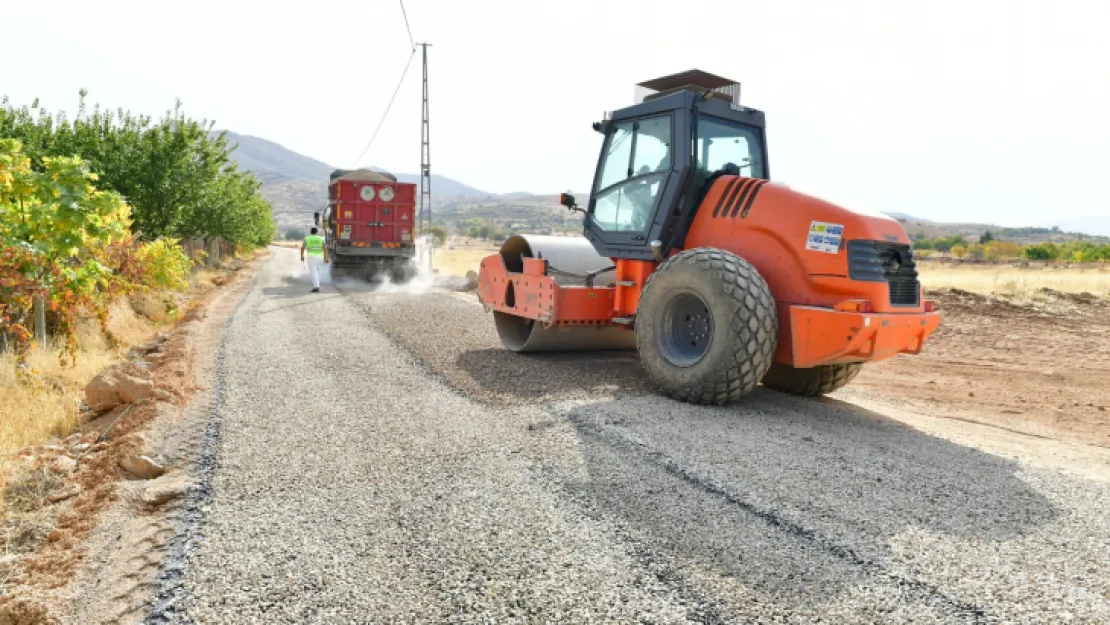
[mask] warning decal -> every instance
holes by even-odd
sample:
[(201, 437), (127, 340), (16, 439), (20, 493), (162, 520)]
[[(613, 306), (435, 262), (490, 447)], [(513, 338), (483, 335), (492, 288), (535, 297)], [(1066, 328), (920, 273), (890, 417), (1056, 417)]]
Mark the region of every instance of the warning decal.
[(836, 254), (840, 246), (843, 230), (843, 225), (816, 221), (811, 222), (807, 240), (806, 249), (827, 253)]

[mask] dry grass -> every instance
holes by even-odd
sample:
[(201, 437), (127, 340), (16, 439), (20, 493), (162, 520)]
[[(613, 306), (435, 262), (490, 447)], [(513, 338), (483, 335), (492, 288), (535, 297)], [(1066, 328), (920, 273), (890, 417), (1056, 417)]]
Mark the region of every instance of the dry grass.
[(952, 288), (983, 294), (1019, 297), (1029, 296), (1040, 289), (1045, 288), (1068, 293), (1090, 293), (1104, 297), (1110, 296), (1110, 267), (1086, 267), (1040, 266), (1018, 267), (1007, 265), (955, 265), (921, 261), (918, 266), (921, 281), (925, 289)]
[(33, 373), (24, 380), (18, 379), (14, 359), (11, 355), (0, 355), (0, 456), (5, 456), (25, 446), (42, 442), (52, 436), (64, 436), (77, 425), (79, 403), (82, 389), (97, 373), (115, 361), (115, 355), (103, 349), (81, 352), (74, 367), (60, 366), (57, 350), (38, 350), (30, 358)]
[[(191, 275), (188, 293), (161, 292), (137, 294), (114, 303), (110, 310), (108, 328), (119, 343), (114, 348), (109, 345), (95, 319), (83, 319), (78, 324), (77, 331), (79, 351), (76, 366), (62, 367), (57, 346), (48, 345), (45, 349), (34, 350), (30, 358), (31, 375), (21, 377), (17, 373), (12, 354), (0, 354), (0, 459), (25, 446), (40, 443), (54, 436), (64, 436), (76, 425), (84, 387), (97, 373), (120, 360), (127, 349), (134, 345), (149, 342), (157, 332), (170, 326), (184, 313), (188, 303), (199, 293), (225, 283), (229, 278), (227, 270), (206, 269)], [(251, 259), (266, 252), (265, 247), (238, 255), (233, 263)], [(0, 488), (2, 488), (3, 468), (0, 463)]]
[[(120, 360), (124, 352), (132, 346), (150, 341), (159, 330), (173, 321), (165, 309), (167, 300), (181, 308), (181, 294), (155, 294), (120, 300), (111, 306), (108, 327), (119, 343), (111, 348), (94, 318), (82, 319), (77, 328), (79, 352), (74, 366), (62, 366), (59, 346), (52, 344), (33, 351), (29, 359), (30, 374), (21, 376), (17, 371), (13, 354), (0, 354), (0, 459), (26, 446), (43, 442), (53, 436), (66, 436), (78, 423), (79, 408), (85, 386), (97, 373)], [(203, 272), (194, 279), (194, 283), (210, 284), (215, 272)], [(143, 311), (147, 316), (136, 313), (136, 309)]]
[(484, 241), (471, 241), (455, 239), (446, 247), (436, 249), (433, 260), (433, 266), (442, 274), (465, 276), (468, 271), (478, 272), (481, 260), (487, 256), (499, 252), (500, 246)]
[(458, 249), (446, 250), (441, 249), (436, 251), (433, 261), (433, 266), (442, 274), (465, 276), (468, 271), (478, 272), (481, 260), (497, 250)]
[[(108, 326), (120, 344), (111, 349), (94, 319), (82, 320), (78, 326), (79, 352), (74, 366), (61, 366), (61, 350), (55, 344), (33, 351), (29, 361), (32, 374), (21, 377), (17, 372), (13, 354), (0, 354), (0, 458), (25, 446), (39, 443), (53, 436), (64, 436), (76, 426), (84, 387), (98, 372), (118, 361), (123, 351), (133, 345), (149, 341), (157, 331), (159, 325), (137, 314), (128, 300), (121, 300), (112, 306)], [(149, 308), (149, 301), (139, 307)]]
[[(3, 546), (3, 551), (0, 555), (25, 552), (43, 543), (54, 525), (54, 521), (58, 511), (42, 504), (48, 495), (59, 488), (63, 483), (63, 478), (44, 467), (20, 472), (1, 492), (5, 505), (3, 518), (0, 518), (0, 542)], [(10, 579), (19, 573), (18, 563), (5, 570), (0, 570), (0, 589)]]

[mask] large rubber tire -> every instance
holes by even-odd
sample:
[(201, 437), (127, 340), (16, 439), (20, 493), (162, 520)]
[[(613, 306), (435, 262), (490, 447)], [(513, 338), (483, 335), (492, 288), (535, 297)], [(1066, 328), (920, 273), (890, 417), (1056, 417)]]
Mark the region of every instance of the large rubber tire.
[(754, 389), (772, 364), (777, 341), (778, 324), (773, 296), (767, 283), (752, 265), (737, 255), (715, 248), (695, 248), (681, 252), (665, 261), (652, 273), (643, 289), (636, 317), (636, 339), (641, 360), (650, 378), (659, 390), (672, 398), (691, 403), (719, 405), (738, 401)]
[(830, 393), (848, 384), (860, 371), (863, 363), (849, 363), (825, 365), (809, 368), (796, 368), (775, 362), (763, 379), (763, 385), (769, 388), (791, 394), (811, 397)]

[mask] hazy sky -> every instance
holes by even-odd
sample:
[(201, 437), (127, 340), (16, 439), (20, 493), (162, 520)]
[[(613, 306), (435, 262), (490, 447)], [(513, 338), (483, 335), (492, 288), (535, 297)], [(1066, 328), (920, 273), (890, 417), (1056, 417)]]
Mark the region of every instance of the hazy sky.
[[(1110, 36), (1110, 9), (1093, 0), (747, 1), (693, 3), (649, 0), (406, 0), (413, 37), (434, 44), (429, 53), (433, 171), (491, 192), (588, 190), (601, 138), (589, 127), (603, 112), (632, 103), (634, 83), (694, 67), (741, 81), (743, 103), (767, 111), (772, 177), (832, 201), (941, 220), (982, 220), (1008, 225), (1038, 225), (1064, 217), (1110, 214)], [(316, 0), (305, 2), (74, 0), (0, 0), (6, 51), (0, 67), (0, 91), (21, 105), (38, 96), (49, 110), (74, 110), (79, 87), (89, 88), (89, 101), (159, 115), (180, 96), (189, 115), (215, 120), (218, 127), (269, 139), (340, 168), (354, 166), (394, 91), (411, 48), (398, 0)], [(419, 171), (420, 69), (418, 54), (378, 139), (361, 162), (399, 171)]]

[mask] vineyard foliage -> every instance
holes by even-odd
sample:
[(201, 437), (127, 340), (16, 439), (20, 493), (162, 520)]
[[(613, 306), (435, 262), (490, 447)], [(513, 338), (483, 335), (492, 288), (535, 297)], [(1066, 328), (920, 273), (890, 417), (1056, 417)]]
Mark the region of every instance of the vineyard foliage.
[(179, 244), (179, 239), (221, 239), (242, 250), (269, 244), (277, 231), (270, 206), (259, 193), (261, 184), (250, 172), (238, 172), (223, 134), (212, 134), (212, 123), (190, 119), (182, 112), (180, 102), (160, 120), (122, 110), (86, 110), (86, 91), (81, 91), (76, 114), (71, 121), (65, 113), (51, 114), (35, 100), (30, 106), (14, 107), (5, 96), (0, 107), (0, 349), (13, 348), (24, 363), (32, 345), (33, 302), (38, 298), (46, 303), (48, 328), (65, 339), (65, 357), (76, 358), (76, 319), (83, 310), (96, 315), (110, 344), (115, 342), (107, 327), (108, 307), (113, 299), (139, 289), (185, 289), (193, 263)]
[(163, 239), (140, 244), (132, 232), (131, 209), (117, 192), (97, 188), (98, 177), (81, 158), (70, 156), (42, 156), (36, 169), (17, 139), (0, 139), (0, 331), (13, 346), (22, 364), (31, 350), (31, 328), (34, 299), (42, 298), (55, 331), (65, 338), (65, 356), (74, 362), (77, 354), (76, 322), (81, 310), (94, 313), (109, 341), (114, 340), (107, 327), (108, 308), (113, 299), (141, 289), (183, 287), (192, 262), (175, 242)]
[(221, 238), (236, 246), (251, 247), (270, 244), (277, 231), (270, 206), (259, 193), (261, 182), (248, 172), (239, 172), (223, 133), (212, 135), (213, 122), (191, 120), (182, 111), (180, 101), (159, 120), (121, 110), (102, 110), (97, 104), (90, 113), (86, 108), (86, 91), (81, 91), (76, 115), (71, 121), (65, 113), (51, 114), (35, 100), (30, 106), (14, 107), (6, 97), (0, 102), (0, 138), (21, 139), (25, 153), (31, 160), (32, 169), (42, 172), (49, 157), (78, 157), (99, 177), (99, 188), (119, 194), (131, 207), (134, 233), (148, 240), (163, 236), (181, 238)]

